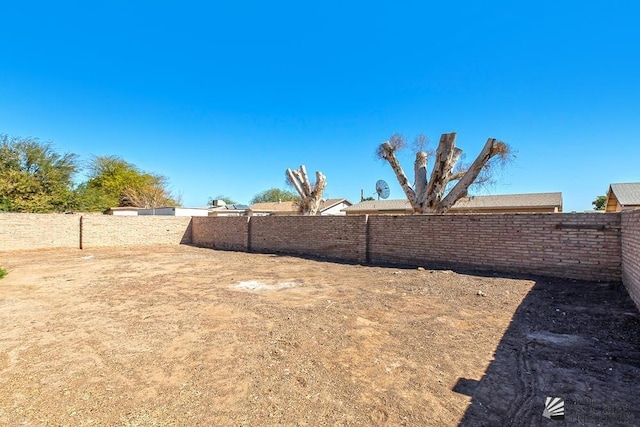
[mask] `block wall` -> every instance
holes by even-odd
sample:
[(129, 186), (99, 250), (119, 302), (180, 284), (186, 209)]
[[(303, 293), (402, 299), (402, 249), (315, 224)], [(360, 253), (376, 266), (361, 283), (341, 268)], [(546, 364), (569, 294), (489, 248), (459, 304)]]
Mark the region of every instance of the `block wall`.
[(379, 215), (369, 217), (369, 234), (368, 259), (374, 263), (398, 263), (422, 266), (438, 266), (447, 268), (464, 267), (507, 272), (535, 274), (589, 280), (621, 280), (620, 216), (615, 214), (583, 213), (579, 214), (483, 214), (399, 216)]
[(0, 251), (23, 250), (54, 248), (79, 248), (79, 227), (80, 215), (48, 214), (8, 213), (0, 213)]
[(633, 299), (640, 309), (640, 210), (618, 214), (583, 213), (579, 214), (508, 214), (484, 215), (479, 214), (410, 216), (392, 215), (322, 217), (289, 216), (222, 218), (208, 217), (124, 217), (97, 215), (30, 214), (0, 213), (0, 251), (40, 249), (193, 243), (198, 246), (247, 251), (289, 253), (349, 261), (451, 268), (461, 267), (592, 280), (623, 280)]
[(249, 217), (193, 217), (192, 228), (192, 244), (198, 246), (219, 249), (248, 251), (249, 223)]
[(256, 216), (251, 218), (249, 240), (251, 250), (257, 252), (278, 252), (294, 254), (315, 256), (352, 262), (366, 262), (366, 216)]
[(95, 247), (124, 246), (166, 244), (191, 244), (191, 217), (151, 216), (129, 216), (89, 215), (82, 218), (80, 234), (83, 249)]
[(635, 304), (640, 310), (640, 210), (636, 210), (621, 213), (622, 228), (621, 235), (622, 257), (622, 276), (623, 282)]

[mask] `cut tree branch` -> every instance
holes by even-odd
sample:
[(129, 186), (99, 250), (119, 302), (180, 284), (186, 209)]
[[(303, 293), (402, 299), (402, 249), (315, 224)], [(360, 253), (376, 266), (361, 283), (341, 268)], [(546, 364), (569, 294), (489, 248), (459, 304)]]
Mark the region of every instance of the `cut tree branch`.
[(378, 151), (381, 155), (391, 166), (397, 178), (399, 183), (408, 199), (414, 211), (415, 212), (419, 212), (420, 208), (417, 203), (416, 198), (416, 194), (400, 164), (395, 154), (395, 149), (388, 141), (381, 144)]
[(494, 156), (502, 154), (506, 152), (506, 145), (502, 141), (498, 141), (494, 138), (489, 138), (482, 150), (463, 176), (456, 184), (443, 200), (439, 203), (435, 210), (438, 213), (447, 212), (455, 203), (459, 199), (466, 196), (470, 185), (474, 182), (489, 160)]

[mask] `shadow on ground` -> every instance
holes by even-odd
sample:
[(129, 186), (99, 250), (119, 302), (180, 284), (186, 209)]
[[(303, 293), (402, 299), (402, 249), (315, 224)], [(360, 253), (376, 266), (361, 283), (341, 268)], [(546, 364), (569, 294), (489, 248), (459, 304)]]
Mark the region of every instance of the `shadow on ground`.
[[(495, 352), (493, 360), (481, 380), (460, 378), (452, 390), (472, 397), (472, 401), (460, 423), (461, 426), (544, 426), (585, 425), (589, 426), (640, 425), (639, 385), (640, 371), (640, 315), (621, 283), (597, 283), (556, 279), (538, 278), (534, 286), (515, 313), (509, 326)], [(547, 397), (558, 397), (564, 400), (564, 417), (558, 412), (543, 415)]]

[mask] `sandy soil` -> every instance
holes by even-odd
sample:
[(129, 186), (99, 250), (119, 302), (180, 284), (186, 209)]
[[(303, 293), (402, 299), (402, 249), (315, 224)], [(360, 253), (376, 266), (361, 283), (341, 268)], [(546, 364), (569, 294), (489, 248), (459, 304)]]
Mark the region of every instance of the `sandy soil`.
[[(0, 253), (0, 265), (10, 272), (0, 283), (0, 425), (20, 426), (95, 425), (149, 426), (221, 425), (240, 426), (283, 425), (335, 426), (498, 425), (550, 425), (542, 415), (545, 395), (555, 392), (569, 399), (584, 397), (606, 406), (613, 396), (628, 415), (619, 423), (633, 425), (639, 420), (637, 379), (640, 375), (640, 321), (621, 285), (466, 274), (442, 271), (349, 265), (275, 255), (223, 252), (185, 246), (162, 246), (118, 249), (40, 251)], [(601, 313), (594, 318), (588, 295), (597, 298)], [(561, 368), (558, 360), (574, 364)]]

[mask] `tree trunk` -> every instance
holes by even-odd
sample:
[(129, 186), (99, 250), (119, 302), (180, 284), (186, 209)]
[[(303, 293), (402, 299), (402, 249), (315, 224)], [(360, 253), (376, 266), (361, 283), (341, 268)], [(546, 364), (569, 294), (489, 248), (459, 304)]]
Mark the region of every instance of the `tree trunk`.
[(453, 167), (459, 156), (455, 151), (455, 145), (456, 133), (442, 134), (441, 136), (436, 154), (436, 158), (427, 189), (427, 199), (424, 204), (428, 210), (433, 210), (436, 205), (440, 202), (440, 199), (445, 189), (446, 184), (445, 177), (449, 176)]
[(305, 166), (301, 165), (300, 170), (294, 170), (288, 169), (286, 170), (289, 180), (301, 197), (301, 210), (303, 215), (315, 215), (318, 213), (322, 199), (323, 192), (326, 185), (326, 178), (320, 171), (316, 172), (316, 181), (312, 190), (308, 177)]
[(416, 201), (420, 211), (424, 210), (424, 204), (427, 197), (427, 188), (428, 184), (427, 179), (427, 172), (428, 158), (427, 153), (423, 151), (419, 151), (416, 155), (414, 166), (415, 186)]

